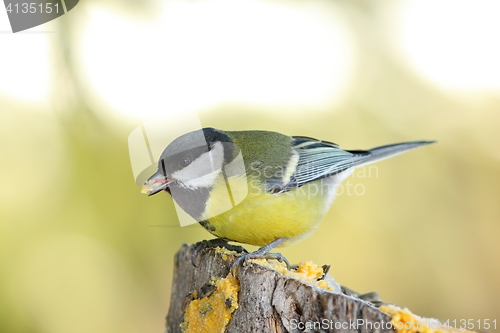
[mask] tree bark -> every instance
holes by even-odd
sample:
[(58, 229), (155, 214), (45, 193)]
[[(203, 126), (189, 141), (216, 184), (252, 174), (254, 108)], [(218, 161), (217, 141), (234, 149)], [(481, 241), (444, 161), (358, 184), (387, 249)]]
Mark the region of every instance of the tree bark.
[[(286, 276), (271, 268), (248, 262), (234, 270), (236, 279), (239, 281), (238, 308), (233, 312), (225, 329), (227, 333), (261, 332), (395, 332), (389, 324), (391, 317), (382, 312), (370, 303), (355, 297), (331, 292), (322, 288), (305, 284), (297, 279)], [(213, 292), (213, 277), (225, 278), (231, 270), (232, 256), (225, 256), (213, 248), (204, 248), (192, 258), (195, 245), (191, 246), (184, 244), (175, 256), (175, 267), (170, 308), (167, 318), (167, 333), (183, 332), (181, 325), (184, 321), (184, 315), (186, 308), (193, 299), (200, 299)], [(208, 328), (200, 331), (210, 331)]]

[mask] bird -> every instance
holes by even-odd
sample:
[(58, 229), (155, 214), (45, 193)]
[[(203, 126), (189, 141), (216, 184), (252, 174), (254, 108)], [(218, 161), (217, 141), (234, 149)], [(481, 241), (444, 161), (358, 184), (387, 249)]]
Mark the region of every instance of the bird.
[(253, 258), (268, 256), (273, 248), (289, 245), (311, 234), (318, 226), (333, 202), (337, 186), (358, 167), (436, 142), (432, 141), (414, 141), (385, 145), (366, 150), (343, 150), (335, 143), (304, 136), (290, 136), (276, 132), (259, 130), (228, 131), (207, 127), (184, 134), (172, 141), (164, 150), (158, 160), (158, 169), (143, 185), (142, 192), (151, 196), (163, 191), (168, 192), (179, 206), (210, 233), (222, 240), (260, 246), (258, 250), (249, 254)]

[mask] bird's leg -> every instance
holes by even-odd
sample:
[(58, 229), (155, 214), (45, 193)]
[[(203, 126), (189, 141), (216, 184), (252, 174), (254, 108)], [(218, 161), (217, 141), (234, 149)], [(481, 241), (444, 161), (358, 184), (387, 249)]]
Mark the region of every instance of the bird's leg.
[(267, 259), (275, 259), (284, 262), (287, 266), (287, 268), (290, 268), (289, 262), (282, 254), (278, 253), (269, 253), (273, 248), (287, 240), (289, 238), (278, 238), (270, 243), (265, 245), (261, 247), (257, 250), (253, 252), (244, 254), (239, 256), (232, 264), (232, 268), (237, 267), (240, 263), (249, 259), (256, 259), (260, 258)]
[(243, 252), (248, 253), (243, 247), (235, 245), (228, 244), (228, 240), (221, 238), (212, 239), (203, 241), (196, 243), (192, 252), (191, 261), (194, 267), (198, 267), (199, 262), (195, 264), (195, 259), (199, 253), (207, 248), (223, 247), (229, 250), (239, 252)]

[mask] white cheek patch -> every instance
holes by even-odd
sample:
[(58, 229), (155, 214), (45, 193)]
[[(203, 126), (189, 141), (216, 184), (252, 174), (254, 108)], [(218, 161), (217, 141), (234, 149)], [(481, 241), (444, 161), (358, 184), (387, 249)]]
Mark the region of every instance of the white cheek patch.
[(171, 176), (178, 182), (180, 186), (191, 189), (197, 189), (205, 187), (210, 187), (214, 185), (219, 174), (220, 174), (224, 157), (224, 151), (221, 142), (216, 142), (211, 151), (202, 154), (189, 165), (186, 167), (173, 173)]
[(216, 183), (216, 179), (218, 176), (221, 170), (220, 169), (215, 171), (197, 178), (192, 179), (188, 180), (179, 180), (179, 184), (184, 187), (187, 188), (192, 189), (207, 188), (212, 186)]

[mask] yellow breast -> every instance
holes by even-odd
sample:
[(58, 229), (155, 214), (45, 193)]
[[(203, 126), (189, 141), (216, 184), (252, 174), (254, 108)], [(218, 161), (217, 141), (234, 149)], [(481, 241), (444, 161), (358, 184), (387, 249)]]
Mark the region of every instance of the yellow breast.
[(216, 187), (211, 191), (210, 199), (204, 215), (214, 230), (209, 231), (219, 237), (243, 243), (260, 246), (267, 244), (278, 238), (289, 238), (288, 244), (307, 235), (315, 229), (325, 214), (333, 198), (334, 191), (333, 182), (326, 179), (309, 183), (295, 190), (286, 192), (273, 194), (265, 191), (251, 182), (239, 177), (235, 179), (225, 181), (222, 179), (218, 180)]

